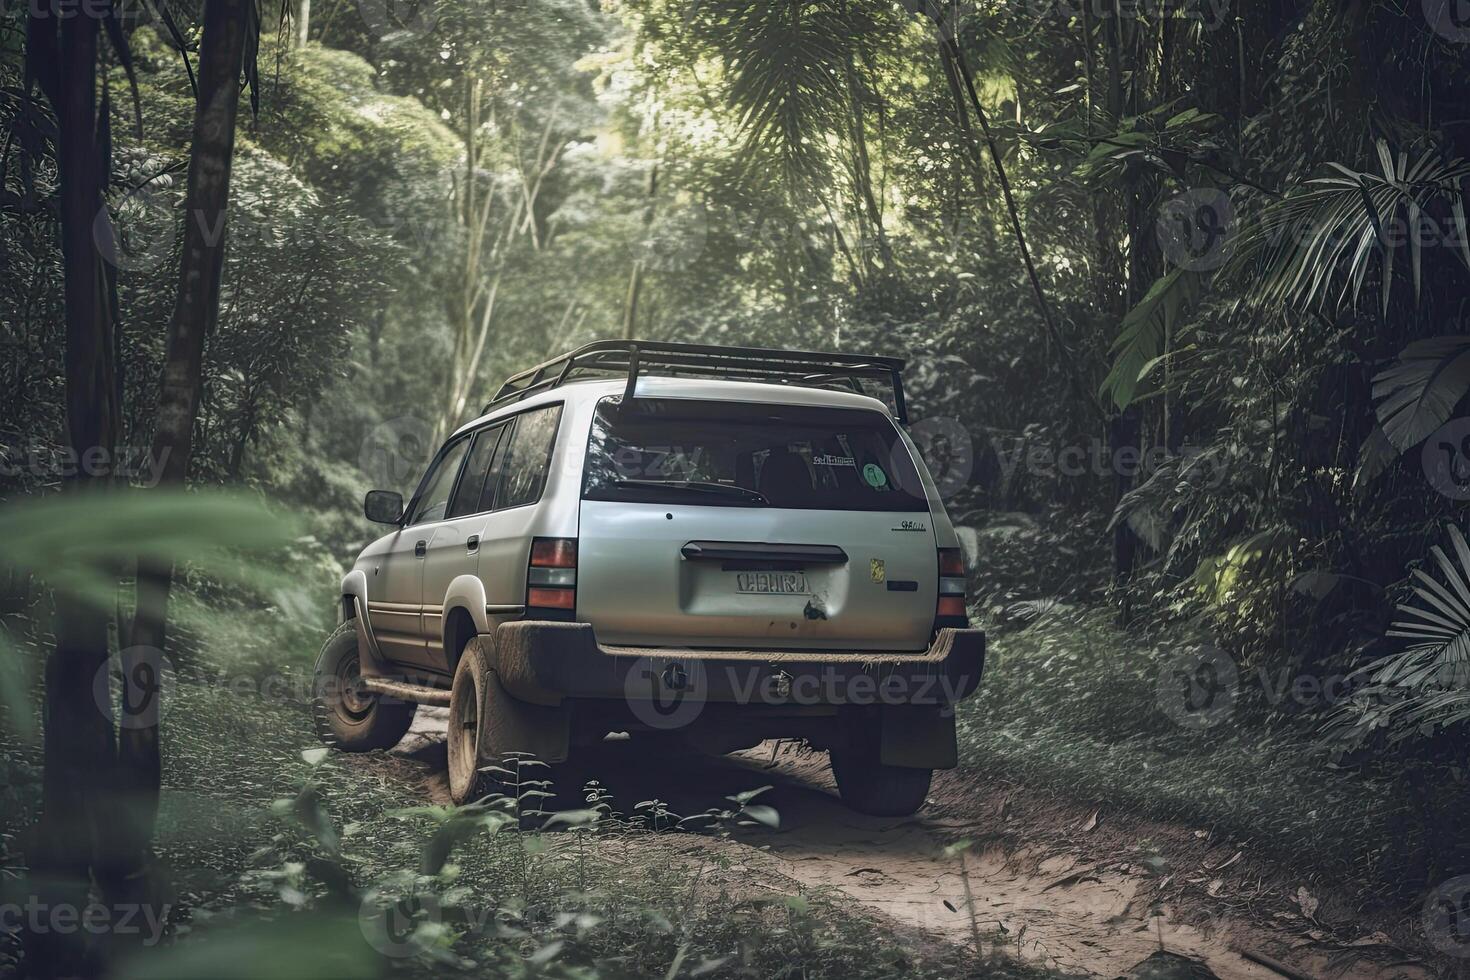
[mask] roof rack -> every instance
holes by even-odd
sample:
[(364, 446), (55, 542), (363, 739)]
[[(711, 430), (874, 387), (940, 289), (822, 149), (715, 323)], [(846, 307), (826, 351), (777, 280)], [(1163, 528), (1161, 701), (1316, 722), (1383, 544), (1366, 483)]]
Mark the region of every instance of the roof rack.
[(625, 401), (632, 399), (640, 372), (665, 376), (714, 378), (819, 387), (842, 383), (863, 394), (859, 381), (872, 380), (891, 386), (895, 419), (902, 423), (907, 421), (901, 374), (905, 360), (892, 357), (642, 341), (600, 341), (585, 345), (510, 377), (483, 409), (483, 413), (588, 375), (626, 375)]

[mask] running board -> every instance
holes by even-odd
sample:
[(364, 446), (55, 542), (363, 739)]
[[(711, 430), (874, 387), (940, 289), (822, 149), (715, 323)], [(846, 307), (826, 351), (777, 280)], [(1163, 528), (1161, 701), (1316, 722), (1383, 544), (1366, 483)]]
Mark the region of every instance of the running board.
[(389, 678), (375, 677), (363, 677), (362, 682), (363, 688), (377, 694), (390, 696), (400, 700), (429, 705), (448, 707), (450, 703), (451, 691)]

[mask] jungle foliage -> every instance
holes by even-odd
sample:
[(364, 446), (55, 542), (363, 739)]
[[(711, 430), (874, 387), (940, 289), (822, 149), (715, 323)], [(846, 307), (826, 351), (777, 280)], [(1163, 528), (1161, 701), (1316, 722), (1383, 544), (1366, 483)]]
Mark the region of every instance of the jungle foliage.
[[(254, 596), (259, 609), (329, 609), (334, 574), (368, 534), (358, 506), (369, 486), (409, 491), (443, 432), (473, 416), (505, 375), (587, 340), (619, 337), (904, 354), (916, 436), (978, 550), (976, 615), (1020, 650), (1047, 650), (1058, 620), (1120, 631), (1109, 652), (1132, 660), (1100, 731), (1113, 743), (1157, 733), (1112, 728), (1153, 696), (1126, 679), (1153, 674), (1173, 636), (1207, 637), (1243, 670), (1352, 679), (1336, 703), (1273, 703), (1240, 722), (1290, 734), (1299, 756), (1361, 769), (1365, 795), (1394, 779), (1436, 799), (1461, 790), (1470, 693), (1470, 555), (1460, 528), (1470, 488), (1470, 313), (1465, 191), (1470, 169), (1470, 40), (1421, 3), (1274, 0), (1250, 5), (827, 0), (422, 0), (249, 4), (248, 103), (239, 113), (217, 318), (205, 341), (186, 477), (191, 487), (241, 489), (304, 521), (289, 559), (300, 580)], [(160, 385), (187, 237), (183, 201), (205, 1), (141, 6), (117, 2), (96, 52), (104, 208), (94, 224), (112, 303), (104, 394), (116, 413), (107, 480), (156, 483)], [(69, 357), (60, 124), (36, 85), (36, 34), (13, 4), (0, 19), (0, 485), (11, 503), (70, 484), (78, 467), (67, 419)], [(53, 583), (23, 556), (8, 561), (6, 622), (25, 636)], [(211, 597), (216, 573), (179, 548), (187, 594)], [(1427, 846), (1411, 875), (1427, 876), (1451, 858)]]

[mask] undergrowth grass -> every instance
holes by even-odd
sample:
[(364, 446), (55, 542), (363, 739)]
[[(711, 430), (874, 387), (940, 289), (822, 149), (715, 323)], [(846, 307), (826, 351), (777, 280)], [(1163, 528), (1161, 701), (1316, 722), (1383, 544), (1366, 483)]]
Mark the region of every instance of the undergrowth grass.
[[(320, 747), (310, 729), (305, 683), (323, 627), (281, 609), (206, 602), (185, 593), (175, 605), (177, 628), (163, 722), (163, 788), (155, 842), (161, 876), (169, 885), (171, 930), (160, 946), (140, 950), (118, 968), (122, 977), (333, 977), (477, 975), (513, 977), (839, 977), (848, 980), (897, 976), (1037, 978), (1044, 972), (941, 945), (922, 947), (834, 891), (809, 889), (767, 873), (758, 878), (730, 857), (739, 847), (689, 847), (695, 836), (728, 835), (737, 824), (771, 819), (756, 802), (742, 796), (718, 802), (704, 820), (683, 824), (651, 802), (618, 814), (594, 783), (576, 810), (556, 815), (536, 811), (546, 784), (532, 762), (516, 792), (469, 809), (427, 805), (399, 762), (355, 760)], [(0, 856), (22, 886), (24, 830), (39, 808), (40, 744), (0, 732), (0, 757), (5, 760)], [(0, 964), (16, 965), (17, 946), (0, 936)]]
[(1314, 745), (1309, 717), (1292, 719), (1271, 703), (1281, 680), (1241, 668), (1231, 705), (1205, 727), (1177, 723), (1161, 703), (1160, 677), (1181, 653), (1180, 638), (1146, 639), (1115, 627), (1111, 609), (1044, 602), (1024, 609), (1028, 624), (993, 625), (982, 693), (957, 711), (962, 766), (1051, 788), (1074, 799), (1106, 802), (1188, 826), (1209, 828), (1256, 844), (1298, 866), (1319, 870), (1354, 885), (1386, 889), (1400, 888), (1407, 856), (1422, 844), (1414, 839), (1414, 809), (1393, 778), (1340, 767)]

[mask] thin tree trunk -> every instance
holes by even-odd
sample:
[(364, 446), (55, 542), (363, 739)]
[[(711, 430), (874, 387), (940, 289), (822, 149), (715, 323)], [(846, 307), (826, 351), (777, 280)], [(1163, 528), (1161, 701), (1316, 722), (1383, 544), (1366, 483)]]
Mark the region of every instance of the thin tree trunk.
[[(645, 258), (640, 253), (633, 261), (628, 290), (626, 295), (622, 335), (626, 339), (635, 339), (639, 297), (641, 291), (645, 268)], [(642, 221), (645, 246), (654, 221), (658, 176), (658, 164), (655, 160), (650, 169), (646, 190), (646, 205)]]
[[(1072, 353), (1060, 333), (1031, 256), (1020, 220), (1019, 213), (1000, 151), (977, 94), (969, 67), (958, 44), (946, 36), (941, 26), (936, 21), (936, 30), (941, 46), (941, 56), (951, 64), (954, 74), (961, 80), (989, 150), (1019, 251), (1049, 339), (1056, 348), (1075, 395), (1092, 409), (1099, 420), (1106, 421), (1106, 415), (1092, 390), (1083, 377)], [(968, 120), (963, 123), (968, 137)], [(964, 119), (962, 106), (959, 118)]]
[[(854, 62), (850, 44), (844, 44), (844, 69), (852, 115), (851, 125), (854, 154), (854, 182), (858, 190), (861, 208), (865, 210), (867, 222), (873, 230), (874, 239), (885, 274), (892, 275), (896, 270), (893, 253), (883, 226), (882, 214), (873, 192), (871, 177), (871, 168), (865, 130), (866, 126), (862, 87)], [(863, 261), (866, 265), (869, 261), (867, 241), (861, 241), (858, 246), (864, 251)]]
[[(113, 305), (105, 294), (109, 281), (93, 235), (111, 160), (104, 118), (99, 118), (95, 89), (99, 21), (93, 17), (75, 16), (58, 21), (45, 13), (30, 14), (27, 59), (56, 115), (65, 306), (65, 392), (68, 439), (79, 459), (98, 449), (111, 452), (115, 445), (118, 410), (115, 381)], [(45, 664), (44, 763), (41, 818), (38, 823), (31, 867), (33, 888), (49, 902), (85, 899), (89, 877), (107, 864), (110, 783), (116, 767), (114, 731), (109, 717), (94, 697), (94, 681), (109, 662), (108, 614), (95, 606), (57, 596), (56, 643)], [(38, 975), (93, 975), (102, 969), (95, 949), (89, 949), (84, 936), (44, 931), (27, 935), (27, 968)], [(66, 484), (68, 493), (100, 490), (107, 477), (80, 469)]]
[[(198, 91), (185, 202), (185, 225), (179, 285), (169, 332), (152, 448), (153, 458), (162, 460), (162, 482), (180, 487), (186, 480), (202, 388), (202, 364), (205, 341), (218, 317), (229, 186), (241, 70), (249, 18), (249, 0), (206, 0), (199, 60)], [(148, 818), (138, 824), (132, 844), (139, 861), (146, 860), (157, 808), (161, 769), (156, 697), (148, 713), (122, 731), (121, 756), (137, 809)], [(134, 670), (147, 658), (156, 658), (165, 648), (167, 611), (173, 570), (171, 563), (139, 560), (137, 587), (138, 599), (124, 670)]]

